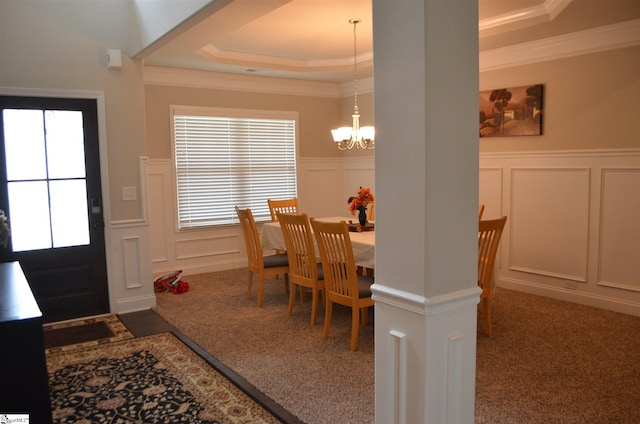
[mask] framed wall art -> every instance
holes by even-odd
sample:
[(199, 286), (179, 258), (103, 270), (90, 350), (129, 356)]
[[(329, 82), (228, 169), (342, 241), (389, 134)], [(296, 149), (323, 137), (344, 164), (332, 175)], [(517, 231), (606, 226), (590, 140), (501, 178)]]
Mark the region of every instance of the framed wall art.
[(516, 87), (495, 89), (480, 92), (479, 103), (479, 137), (498, 137), (531, 136), (542, 135), (543, 101), (543, 84), (535, 84)]

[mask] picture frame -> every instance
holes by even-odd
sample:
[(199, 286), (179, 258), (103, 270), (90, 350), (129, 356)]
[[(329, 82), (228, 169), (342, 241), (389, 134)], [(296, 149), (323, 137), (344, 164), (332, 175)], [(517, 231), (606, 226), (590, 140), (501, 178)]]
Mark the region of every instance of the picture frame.
[(479, 136), (482, 138), (495, 137), (538, 136), (542, 135), (543, 110), (543, 84), (535, 84), (481, 91), (479, 98)]

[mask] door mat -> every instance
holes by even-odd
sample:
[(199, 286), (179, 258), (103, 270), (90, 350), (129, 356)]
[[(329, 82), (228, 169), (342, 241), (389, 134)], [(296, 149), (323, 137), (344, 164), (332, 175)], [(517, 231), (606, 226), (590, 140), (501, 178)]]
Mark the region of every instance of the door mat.
[(47, 353), (72, 349), (82, 347), (96, 345), (132, 338), (135, 337), (118, 318), (116, 315), (107, 315), (109, 316), (97, 317), (56, 324), (48, 324), (43, 327), (44, 333), (44, 342)]

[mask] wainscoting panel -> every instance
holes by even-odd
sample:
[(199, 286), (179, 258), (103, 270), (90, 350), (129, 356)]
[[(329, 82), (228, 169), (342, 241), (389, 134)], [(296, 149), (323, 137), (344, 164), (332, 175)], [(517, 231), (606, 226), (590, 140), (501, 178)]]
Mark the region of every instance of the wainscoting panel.
[(336, 187), (340, 187), (342, 183), (342, 173), (340, 165), (337, 160), (301, 160), (298, 165), (298, 194), (300, 207), (302, 211), (312, 217), (335, 216), (339, 215), (339, 209), (338, 200), (336, 194)]
[(369, 159), (355, 159), (345, 160), (343, 165), (344, 169), (343, 190), (342, 200), (344, 211), (348, 213), (347, 206), (347, 199), (350, 197), (355, 195), (360, 187), (369, 187), (374, 195), (376, 194), (375, 187), (375, 173), (374, 169), (373, 158)]
[(599, 285), (640, 292), (640, 169), (614, 169), (608, 168), (602, 170), (601, 187), (602, 198), (599, 255), (600, 274), (598, 280)]
[(168, 243), (168, 237), (171, 232), (172, 224), (170, 218), (173, 207), (172, 195), (172, 184), (170, 168), (172, 162), (168, 161), (152, 161), (153, 165), (148, 167), (148, 191), (153, 199), (153, 203), (149, 209), (148, 213), (150, 225), (156, 229), (162, 229), (162, 231), (152, 231), (150, 235), (151, 241), (151, 253), (153, 263), (164, 263), (168, 262), (171, 255), (169, 251), (170, 243)]
[(237, 246), (243, 242), (241, 234), (232, 233), (234, 234), (224, 234), (199, 237), (191, 237), (178, 240), (175, 241), (176, 260), (181, 260), (203, 258), (210, 258), (216, 256), (221, 256), (241, 253)]
[(511, 169), (511, 175), (510, 268), (514, 270), (550, 276), (562, 279), (585, 282), (587, 270), (587, 253), (589, 210), (589, 169), (529, 168)]
[(407, 335), (402, 332), (395, 330), (389, 330), (388, 367), (390, 386), (389, 394), (391, 395), (388, 401), (389, 406), (387, 420), (391, 423), (406, 424), (406, 402), (407, 380)]
[(109, 228), (111, 244), (112, 271), (110, 275), (109, 293), (111, 301), (111, 313), (127, 313), (151, 308), (156, 305), (156, 300), (153, 286), (152, 269), (149, 248), (149, 227), (146, 222), (118, 221), (120, 222), (112, 222)]
[[(640, 149), (557, 152), (489, 153), (480, 155), (480, 201), (486, 203), (485, 217), (493, 217), (494, 201), (501, 199), (501, 211), (509, 217), (500, 245), (498, 266), (495, 270), (494, 279), (497, 286), (630, 314), (640, 316), (640, 184)], [(499, 169), (504, 177), (501, 182), (498, 177)]]
[(485, 204), (485, 209), (483, 213), (483, 219), (496, 219), (503, 216), (502, 206), (503, 202), (502, 198), (503, 174), (503, 170), (500, 168), (481, 168), (479, 171), (479, 204)]
[(127, 289), (138, 288), (142, 287), (142, 274), (141, 265), (142, 265), (140, 237), (125, 237), (122, 239), (123, 249), (123, 261), (125, 268), (125, 285)]

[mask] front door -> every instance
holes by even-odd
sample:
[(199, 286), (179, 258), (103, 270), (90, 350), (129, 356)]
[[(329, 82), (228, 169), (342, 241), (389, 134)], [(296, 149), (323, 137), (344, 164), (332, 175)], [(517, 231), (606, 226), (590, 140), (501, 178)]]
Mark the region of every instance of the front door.
[(4, 239), (0, 230), (0, 261), (19, 261), (40, 307), (45, 323), (106, 313), (109, 309), (100, 171), (97, 107), (96, 99), (50, 98), (0, 96), (0, 208), (5, 214), (10, 232), (8, 239)]

